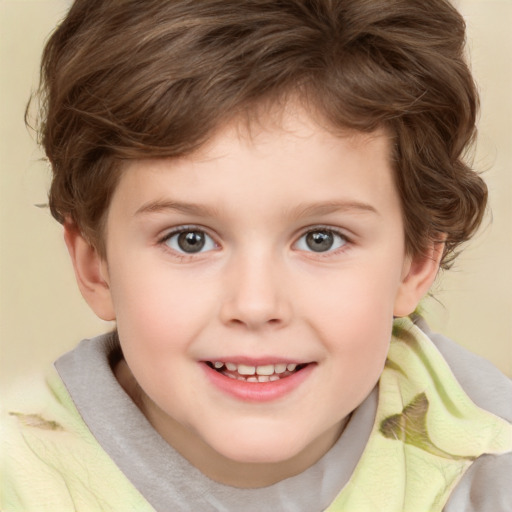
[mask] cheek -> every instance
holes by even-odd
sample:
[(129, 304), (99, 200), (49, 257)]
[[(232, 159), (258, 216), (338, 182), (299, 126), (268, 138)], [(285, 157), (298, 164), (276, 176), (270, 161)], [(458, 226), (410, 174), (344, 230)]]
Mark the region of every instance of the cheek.
[(333, 377), (339, 369), (345, 385), (356, 388), (367, 378), (369, 385), (373, 385), (372, 380), (376, 381), (385, 361), (392, 330), (394, 298), (398, 279), (393, 280), (385, 273), (373, 272), (368, 268), (359, 272), (352, 271), (326, 284), (323, 291), (310, 295), (308, 301), (304, 306), (304, 314), (306, 318), (309, 316), (311, 324), (329, 353), (333, 356)]
[(393, 274), (389, 267), (381, 270), (379, 266), (362, 265), (344, 270), (317, 281), (306, 282), (302, 295), (307, 299), (302, 312), (306, 317), (309, 312), (313, 312), (314, 316), (327, 326), (331, 325), (336, 329), (340, 328), (344, 330), (350, 329), (371, 328), (371, 324), (380, 325), (384, 320), (387, 325), (393, 316), (393, 308), (400, 281), (398, 271)]
[[(373, 309), (367, 298), (363, 302), (369, 307), (359, 307), (352, 302), (345, 306), (343, 314), (334, 317), (322, 324), (323, 331), (321, 335), (329, 353), (330, 361), (329, 367), (330, 379), (342, 393), (336, 395), (340, 410), (350, 411), (359, 405), (375, 386), (382, 372), (386, 359), (391, 338), (393, 319), (392, 314), (383, 314), (376, 299), (373, 303)], [(352, 299), (358, 299), (352, 295)]]
[(142, 275), (122, 276), (118, 274), (120, 286), (116, 287), (113, 279), (114, 301), (117, 317), (117, 327), (124, 355), (130, 369), (145, 393), (158, 403), (165, 403), (166, 397), (160, 394), (165, 390), (174, 389), (183, 375), (184, 367), (178, 363), (189, 353), (191, 345), (201, 328), (204, 311), (199, 309), (206, 304), (197, 300), (198, 294), (189, 287), (180, 284), (153, 268)]
[(144, 347), (170, 351), (178, 344), (184, 344), (201, 325), (207, 310), (211, 307), (212, 301), (208, 299), (207, 291), (197, 282), (192, 283), (188, 280), (170, 272), (169, 269), (160, 269), (154, 265), (141, 272), (134, 273), (120, 267), (112, 279), (112, 291), (118, 329), (121, 339), (126, 343), (137, 343), (137, 340), (144, 340)]

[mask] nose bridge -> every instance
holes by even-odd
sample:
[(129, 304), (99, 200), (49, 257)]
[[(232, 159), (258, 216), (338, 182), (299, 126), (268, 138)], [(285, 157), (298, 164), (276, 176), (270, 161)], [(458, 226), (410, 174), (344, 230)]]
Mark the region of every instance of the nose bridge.
[(259, 247), (257, 249), (240, 251), (232, 257), (222, 308), (222, 318), (224, 322), (235, 324), (242, 324), (251, 329), (255, 329), (265, 325), (283, 325), (288, 322), (291, 311), (284, 280), (284, 267), (278, 255), (269, 248)]

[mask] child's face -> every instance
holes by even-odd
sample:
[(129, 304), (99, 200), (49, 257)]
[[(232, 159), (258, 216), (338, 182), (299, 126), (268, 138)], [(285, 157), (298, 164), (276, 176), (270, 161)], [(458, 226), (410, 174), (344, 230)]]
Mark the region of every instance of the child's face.
[[(338, 436), (348, 414), (361, 403), (375, 385), (385, 362), (394, 314), (403, 314), (405, 278), (410, 270), (410, 258), (406, 257), (400, 204), (389, 161), (389, 141), (384, 133), (340, 138), (319, 127), (302, 110), (285, 114), (282, 122), (250, 135), (234, 126), (220, 132), (206, 149), (181, 160), (137, 161), (127, 164), (112, 200), (107, 219), (107, 263), (103, 267), (127, 365), (143, 391), (141, 407), (157, 430), (199, 468), (219, 479), (225, 459), (246, 463), (275, 463), (275, 467), (295, 459), (294, 471), (305, 469), (327, 451)], [(229, 363), (245, 375), (258, 366), (264, 382), (252, 382), (224, 365), (214, 370), (215, 363)], [(128, 389), (128, 370), (117, 374)]]

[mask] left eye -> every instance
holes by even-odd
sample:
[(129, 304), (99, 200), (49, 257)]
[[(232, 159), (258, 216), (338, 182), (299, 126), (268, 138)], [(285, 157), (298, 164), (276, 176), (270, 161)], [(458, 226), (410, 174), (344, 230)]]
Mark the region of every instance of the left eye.
[(176, 232), (171, 234), (164, 240), (164, 243), (174, 250), (181, 253), (192, 254), (209, 251), (216, 248), (216, 244), (212, 238), (203, 231), (194, 229), (193, 229)]
[(300, 250), (321, 253), (335, 250), (345, 245), (347, 242), (346, 238), (334, 231), (327, 229), (318, 229), (306, 233), (297, 241), (296, 248)]

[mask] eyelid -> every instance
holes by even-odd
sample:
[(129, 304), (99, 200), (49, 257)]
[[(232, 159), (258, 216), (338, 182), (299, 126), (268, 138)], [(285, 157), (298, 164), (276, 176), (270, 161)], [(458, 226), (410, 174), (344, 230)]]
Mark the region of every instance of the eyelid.
[(297, 239), (312, 232), (323, 231), (328, 231), (340, 236), (348, 241), (353, 241), (355, 237), (348, 229), (334, 226), (325, 224), (315, 224), (302, 228), (299, 232)]

